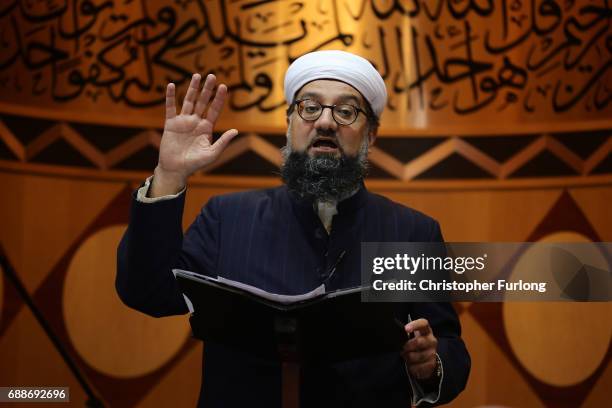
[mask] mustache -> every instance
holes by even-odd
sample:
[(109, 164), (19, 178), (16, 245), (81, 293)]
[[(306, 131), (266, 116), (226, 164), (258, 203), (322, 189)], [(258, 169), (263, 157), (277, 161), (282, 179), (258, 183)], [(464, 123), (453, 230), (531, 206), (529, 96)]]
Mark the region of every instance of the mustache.
[(335, 131), (330, 129), (328, 130), (318, 129), (316, 134), (308, 144), (308, 148), (311, 148), (316, 143), (321, 140), (325, 140), (333, 142), (337, 147), (342, 154), (344, 152), (343, 148), (338, 139)]

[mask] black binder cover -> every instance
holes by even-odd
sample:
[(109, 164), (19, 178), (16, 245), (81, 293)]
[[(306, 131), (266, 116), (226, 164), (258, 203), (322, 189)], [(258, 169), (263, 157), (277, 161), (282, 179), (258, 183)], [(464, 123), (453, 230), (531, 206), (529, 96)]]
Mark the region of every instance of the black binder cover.
[(273, 360), (305, 362), (331, 362), (363, 357), (386, 352), (399, 352), (407, 339), (401, 320), (396, 316), (397, 304), (385, 303), (365, 303), (361, 301), (361, 293), (369, 288), (353, 288), (330, 292), (310, 299), (288, 304), (272, 301), (238, 288), (221, 283), (211, 277), (176, 271), (176, 279), (182, 291), (192, 303), (194, 311), (189, 319), (195, 338), (237, 348), (264, 358)]

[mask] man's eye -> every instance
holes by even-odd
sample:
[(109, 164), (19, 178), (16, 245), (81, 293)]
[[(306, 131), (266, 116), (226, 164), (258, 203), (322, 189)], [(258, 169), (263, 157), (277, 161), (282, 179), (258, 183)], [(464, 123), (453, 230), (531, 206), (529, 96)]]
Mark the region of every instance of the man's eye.
[(304, 107), (304, 111), (308, 113), (316, 113), (320, 108), (318, 105), (314, 104), (309, 104), (311, 105), (305, 105)]
[(354, 112), (352, 108), (347, 106), (348, 107), (343, 107), (341, 106), (336, 109), (336, 113), (343, 117), (350, 117), (352, 116)]

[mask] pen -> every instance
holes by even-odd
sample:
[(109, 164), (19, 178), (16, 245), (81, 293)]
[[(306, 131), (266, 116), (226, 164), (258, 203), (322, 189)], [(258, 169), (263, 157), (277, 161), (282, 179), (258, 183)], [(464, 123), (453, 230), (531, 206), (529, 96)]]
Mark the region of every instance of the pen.
[(343, 250), (339, 255), (334, 264), (331, 266), (329, 272), (328, 270), (326, 281), (329, 282), (343, 259), (346, 253), (346, 250)]
[[(409, 340), (414, 338), (415, 337), (414, 332), (410, 332), (409, 334), (408, 332), (408, 338)], [(407, 324), (412, 322), (412, 319), (410, 313), (408, 313), (407, 316)]]

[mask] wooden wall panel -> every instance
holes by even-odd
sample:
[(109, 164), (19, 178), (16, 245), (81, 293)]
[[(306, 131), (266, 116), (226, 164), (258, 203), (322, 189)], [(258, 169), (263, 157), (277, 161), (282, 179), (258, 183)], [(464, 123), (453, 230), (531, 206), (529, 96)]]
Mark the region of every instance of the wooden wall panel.
[(463, 314), (461, 320), (464, 340), (471, 354), (472, 362), (472, 371), (465, 391), (450, 405), (455, 408), (470, 408), (482, 406), (521, 407), (543, 408), (547, 406), (537, 396), (522, 376), (519, 370), (510, 363), (500, 348), (483, 329), (474, 318), (467, 314)]
[(199, 344), (185, 355), (173, 370), (156, 384), (154, 388), (134, 407), (137, 408), (159, 408), (161, 404), (176, 407), (195, 407), (198, 400), (202, 375), (202, 363), (203, 345)]
[(600, 236), (602, 241), (608, 242), (612, 241), (612, 215), (610, 211), (610, 206), (612, 202), (612, 189), (604, 187), (571, 189), (570, 193), (577, 203), (584, 211), (587, 218)]
[[(413, 191), (402, 193), (385, 193), (392, 199), (419, 210), (435, 218), (440, 222), (445, 239), (449, 241), (522, 241), (535, 227), (558, 198), (560, 194), (560, 190), (483, 190), (467, 191), (452, 191), (432, 192)], [(517, 223), (518, 218), (521, 222)]]
[(610, 400), (610, 388), (612, 385), (612, 365), (608, 364), (605, 369), (601, 377), (597, 382), (588, 396), (584, 403), (584, 407), (603, 407), (608, 405)]
[[(54, 269), (53, 276), (64, 280), (69, 268), (59, 275), (56, 263), (66, 253), (71, 253), (69, 260), (74, 258), (78, 252), (69, 252), (69, 247), (80, 248), (91, 234), (85, 231), (100, 231), (104, 224), (100, 220), (127, 217), (127, 203), (131, 189), (137, 182), (88, 180), (7, 173), (0, 173), (2, 184), (11, 187), (13, 194), (0, 202), (0, 215), (3, 219), (1, 242), (35, 300), (42, 304), (44, 313), (55, 313), (57, 299), (46, 299), (41, 295), (55, 293), (48, 288), (49, 282), (41, 283)], [(606, 237), (610, 220), (605, 203), (607, 197), (612, 197), (612, 186), (572, 188), (569, 197), (561, 188), (507, 189), (424, 190), (378, 191), (393, 199), (414, 207), (439, 219), (447, 239), (455, 241), (512, 241), (528, 239), (565, 196), (573, 199), (596, 230)], [(557, 402), (549, 397), (558, 391), (529, 376), (509, 347), (501, 323), (504, 316), (495, 312), (493, 305), (468, 304), (459, 307), (466, 342), (473, 357), (473, 371), (466, 391), (451, 407), (473, 407), (491, 404), (512, 407), (556, 407)], [(107, 402), (114, 407), (130, 406), (149, 407), (172, 404), (176, 397), (176, 391), (181, 390), (181, 400), (187, 405), (196, 400), (200, 377), (201, 346), (187, 342), (166, 365), (144, 376), (146, 381), (136, 378), (129, 380), (114, 379), (90, 366), (75, 347), (71, 332), (63, 330), (65, 338), (89, 379)], [(0, 318), (0, 382), (7, 384), (51, 384), (70, 385), (77, 402), (85, 397), (27, 309), (21, 305), (17, 314), (8, 320)], [(205, 186), (199, 183), (189, 188), (184, 221), (185, 228), (197, 214), (201, 206), (213, 195), (238, 190), (238, 187)], [(612, 384), (608, 350), (593, 384), (585, 391), (584, 400), (569, 406), (596, 407), (606, 393), (602, 390)], [(129, 401), (123, 401), (125, 390), (119, 385), (122, 381), (139, 391)], [(52, 217), (48, 225), (34, 228), (28, 217), (38, 220)], [(105, 257), (111, 256), (115, 243), (107, 242), (99, 255)], [(107, 348), (106, 359), (125, 359), (124, 355)], [(609, 312), (595, 312), (591, 318), (609, 322)], [(10, 293), (10, 284), (3, 278), (3, 284), (11, 302), (15, 304), (15, 295)], [(50, 316), (53, 324), (61, 328), (63, 318), (60, 311), (59, 316)], [(116, 296), (112, 287), (106, 286), (101, 298)], [(35, 266), (33, 275), (28, 269), (36, 263), (30, 253), (46, 261)], [(530, 336), (526, 336), (512, 347), (522, 347), (520, 341), (530, 346)], [(42, 202), (38, 199), (42, 190), (48, 193), (49, 199)], [(32, 370), (35, 361), (44, 370)], [(107, 215), (110, 208), (116, 210), (117, 216)], [(84, 297), (96, 296), (94, 292), (83, 292)], [(546, 361), (554, 365), (555, 358)]]
[(26, 283), (27, 290), (34, 291), (53, 265), (66, 250), (69, 244), (82, 232), (84, 228), (118, 192), (123, 187), (116, 183), (101, 182), (92, 184), (86, 181), (54, 179), (45, 177), (16, 176), (0, 172), (0, 185), (5, 186), (0, 212), (0, 238), (8, 255), (20, 262), (14, 266), (22, 270), (27, 270), (29, 279)]
[[(86, 396), (62, 359), (29, 310), (22, 309), (8, 328), (0, 337), (0, 385), (5, 386), (66, 386), (70, 388), (71, 406), (84, 406)], [(58, 403), (53, 405), (59, 407), (67, 405)], [(16, 404), (13, 406), (23, 406), (23, 404)]]

